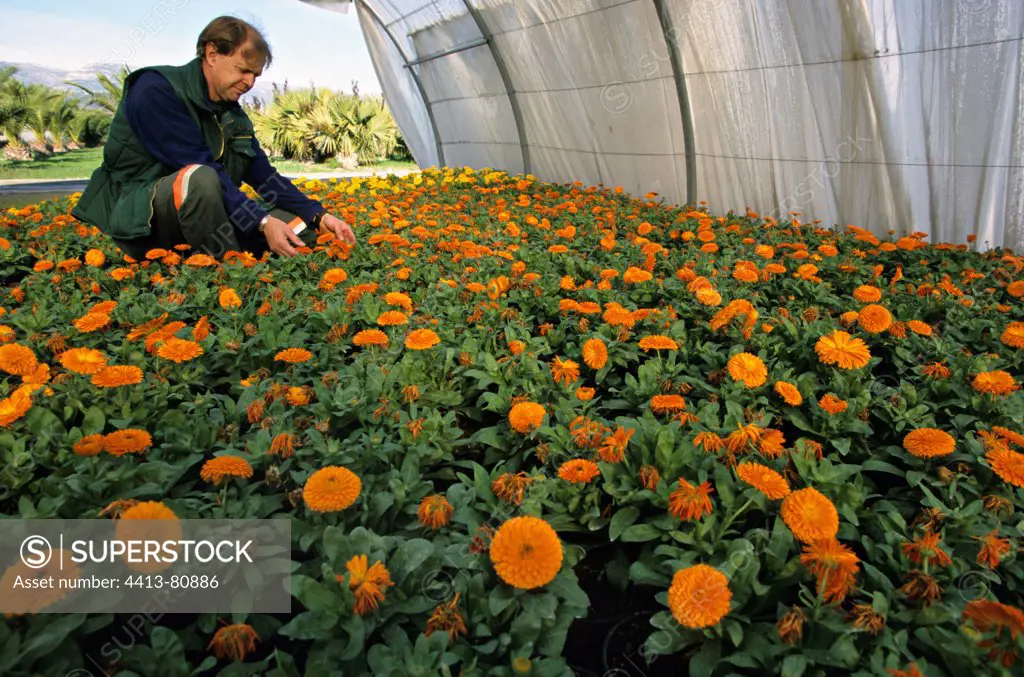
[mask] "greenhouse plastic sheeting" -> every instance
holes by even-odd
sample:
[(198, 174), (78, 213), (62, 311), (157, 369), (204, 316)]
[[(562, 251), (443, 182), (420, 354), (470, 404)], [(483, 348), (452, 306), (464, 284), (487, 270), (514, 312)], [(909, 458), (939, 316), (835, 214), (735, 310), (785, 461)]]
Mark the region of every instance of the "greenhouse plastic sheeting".
[(498, 168), (560, 182), (579, 181), (615, 185), (637, 194), (653, 192), (676, 204), (705, 199), (716, 213), (747, 208), (781, 218), (798, 211), (802, 221), (861, 225), (879, 234), (925, 232), (933, 242), (960, 242), (975, 233), (981, 246), (1024, 246), (1024, 97), (1022, 93), (1024, 1), (1003, 0), (355, 0), (355, 6), (386, 97), (418, 164)]

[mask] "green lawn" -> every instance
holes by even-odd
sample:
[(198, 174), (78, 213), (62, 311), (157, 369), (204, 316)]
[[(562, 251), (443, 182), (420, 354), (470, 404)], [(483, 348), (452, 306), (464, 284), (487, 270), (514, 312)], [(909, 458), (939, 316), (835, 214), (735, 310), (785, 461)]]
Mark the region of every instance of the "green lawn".
[(16, 161), (0, 160), (0, 180), (15, 179), (52, 179), (85, 178), (90, 177), (93, 170), (102, 162), (102, 147), (76, 150), (30, 161)]
[[(21, 179), (54, 179), (89, 178), (93, 170), (102, 162), (102, 147), (77, 150), (31, 161), (17, 162), (0, 160), (0, 180)], [(291, 161), (278, 161), (273, 164), (280, 172), (290, 175), (296, 175), (336, 171), (340, 169), (336, 161), (320, 164), (295, 162)], [(360, 167), (359, 170), (373, 169), (378, 170), (414, 170), (418, 168), (414, 162), (402, 162), (386, 161), (367, 167)]]

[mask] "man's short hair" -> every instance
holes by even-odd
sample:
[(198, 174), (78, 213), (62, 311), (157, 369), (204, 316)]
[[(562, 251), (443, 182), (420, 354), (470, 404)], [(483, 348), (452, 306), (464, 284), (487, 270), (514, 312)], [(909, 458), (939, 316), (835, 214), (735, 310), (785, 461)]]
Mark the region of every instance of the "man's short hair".
[(253, 56), (262, 57), (265, 67), (269, 67), (272, 62), (272, 52), (266, 40), (259, 30), (244, 20), (230, 16), (220, 16), (211, 21), (202, 31), (197, 42), (196, 54), (200, 59), (204, 58), (207, 44), (213, 44), (218, 53), (228, 55), (234, 53), (236, 49), (245, 45), (246, 49), (242, 56), (247, 59)]

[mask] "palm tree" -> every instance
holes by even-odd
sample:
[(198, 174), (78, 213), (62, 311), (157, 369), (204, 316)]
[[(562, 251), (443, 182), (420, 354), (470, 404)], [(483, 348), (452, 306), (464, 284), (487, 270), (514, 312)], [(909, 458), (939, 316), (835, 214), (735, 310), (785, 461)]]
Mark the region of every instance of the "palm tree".
[(112, 115), (115, 113), (121, 99), (125, 80), (130, 71), (126, 66), (122, 66), (121, 70), (114, 79), (101, 72), (96, 75), (102, 89), (95, 91), (81, 84), (66, 80), (65, 83), (82, 90), (90, 97), (85, 105), (98, 107), (107, 111)]
[(30, 110), (24, 125), (33, 133), (35, 139), (30, 145), (35, 152), (48, 156), (52, 152), (46, 134), (52, 131), (56, 111), (63, 101), (63, 97), (61, 93), (44, 85), (36, 84), (30, 84), (27, 88), (27, 102)]
[(27, 89), (23, 83), (15, 79), (16, 67), (7, 67), (0, 70), (0, 128), (6, 140), (6, 144), (3, 148), (3, 156), (8, 159), (15, 160), (28, 160), (32, 159), (32, 153), (28, 146), (21, 140), (20, 136), (26, 125), (30, 111), (28, 103)]

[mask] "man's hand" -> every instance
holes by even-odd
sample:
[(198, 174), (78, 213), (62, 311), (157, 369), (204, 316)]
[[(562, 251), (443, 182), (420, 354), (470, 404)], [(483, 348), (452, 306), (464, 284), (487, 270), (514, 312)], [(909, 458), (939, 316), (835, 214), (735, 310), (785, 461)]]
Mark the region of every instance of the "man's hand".
[(329, 213), (325, 213), (321, 219), (320, 224), (321, 231), (333, 233), (337, 238), (352, 245), (356, 245), (356, 239), (353, 231), (350, 225), (343, 220), (334, 216)]
[(296, 246), (301, 247), (305, 245), (302, 239), (294, 233), (293, 229), (285, 222), (272, 216), (267, 222), (264, 231), (264, 235), (268, 243), (269, 248), (277, 254), (288, 257), (295, 256), (297, 252), (294, 247)]

